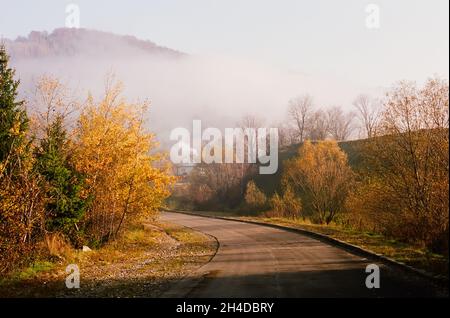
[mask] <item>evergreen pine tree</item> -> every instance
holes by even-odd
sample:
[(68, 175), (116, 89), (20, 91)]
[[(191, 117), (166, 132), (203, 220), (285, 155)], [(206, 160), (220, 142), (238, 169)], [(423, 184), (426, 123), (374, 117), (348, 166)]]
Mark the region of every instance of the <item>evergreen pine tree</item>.
[(63, 119), (58, 115), (55, 120), (47, 129), (46, 137), (41, 141), (40, 146), (36, 154), (36, 164), (38, 172), (44, 177), (47, 182), (47, 193), (48, 201), (46, 205), (47, 214), (46, 227), (48, 231), (60, 231), (68, 235), (72, 242), (77, 244), (79, 231), (77, 224), (83, 216), (87, 207), (88, 200), (82, 197), (82, 191), (84, 187), (84, 179), (75, 169), (70, 163), (68, 159), (66, 131), (63, 126)]
[(0, 176), (6, 171), (11, 172), (12, 168), (13, 156), (22, 154), (21, 149), (25, 143), (26, 133), (28, 126), (28, 118), (23, 106), (25, 101), (17, 100), (19, 80), (14, 80), (15, 70), (8, 67), (9, 57), (4, 46), (0, 44)]

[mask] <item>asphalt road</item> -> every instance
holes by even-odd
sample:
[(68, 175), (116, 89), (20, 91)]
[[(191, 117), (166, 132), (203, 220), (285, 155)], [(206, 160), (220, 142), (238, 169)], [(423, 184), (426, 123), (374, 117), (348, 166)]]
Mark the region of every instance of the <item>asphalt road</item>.
[(163, 212), (162, 219), (195, 229), (215, 237), (219, 243), (218, 251), (211, 261), (172, 288), (163, 297), (273, 297), (430, 297), (443, 295), (431, 283), (413, 275), (407, 275), (403, 271), (378, 264), (380, 268), (380, 288), (367, 289), (365, 282), (368, 274), (365, 270), (367, 265), (374, 262), (350, 253), (342, 249), (303, 235), (292, 232), (259, 225), (175, 213)]

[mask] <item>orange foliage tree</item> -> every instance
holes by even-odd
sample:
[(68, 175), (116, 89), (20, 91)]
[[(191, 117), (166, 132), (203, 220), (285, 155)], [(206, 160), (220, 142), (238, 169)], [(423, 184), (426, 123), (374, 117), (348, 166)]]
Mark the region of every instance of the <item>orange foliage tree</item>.
[(88, 233), (95, 239), (106, 239), (117, 234), (126, 219), (138, 215), (150, 215), (162, 206), (164, 200), (169, 194), (169, 189), (174, 179), (169, 173), (169, 167), (162, 154), (153, 152), (156, 146), (153, 134), (147, 132), (144, 126), (144, 113), (147, 108), (147, 103), (130, 104), (120, 97), (122, 89), (120, 84), (109, 83), (104, 96), (98, 103), (90, 96), (80, 116), (76, 133), (74, 161), (79, 171), (86, 175), (87, 191), (93, 198), (92, 206), (87, 214), (86, 224)]
[(299, 155), (287, 163), (283, 177), (283, 184), (292, 186), (295, 191), (302, 194), (302, 202), (310, 207), (311, 216), (313, 220), (322, 223), (331, 223), (342, 210), (353, 179), (353, 173), (348, 163), (346, 154), (341, 150), (335, 141), (323, 141), (313, 144), (307, 140), (299, 150)]
[(448, 199), (449, 195), (449, 115), (448, 82), (437, 78), (432, 78), (427, 81), (423, 87), (419, 88), (413, 82), (401, 82), (392, 88), (385, 101), (377, 129), (381, 135), (368, 144), (367, 150), (372, 172), (361, 192), (364, 193), (359, 204), (375, 224), (385, 233), (403, 240), (421, 244), (435, 251), (448, 253), (449, 213)]

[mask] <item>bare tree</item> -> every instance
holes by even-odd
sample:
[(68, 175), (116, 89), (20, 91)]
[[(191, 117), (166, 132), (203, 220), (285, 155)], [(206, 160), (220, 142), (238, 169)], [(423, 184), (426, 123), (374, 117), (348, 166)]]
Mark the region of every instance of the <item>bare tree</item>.
[(195, 205), (205, 207), (205, 205), (209, 208), (215, 208), (218, 206), (230, 206), (239, 202), (243, 196), (241, 192), (242, 174), (241, 165), (230, 163), (213, 163), (209, 164), (201, 163), (194, 168), (189, 177), (189, 195)]
[(258, 128), (260, 128), (264, 127), (264, 123), (265, 121), (264, 119), (260, 117), (255, 115), (247, 114), (248, 115), (244, 115), (241, 119), (236, 125), (244, 130), (248, 128), (256, 130), (255, 131), (255, 135), (247, 135), (247, 137), (245, 141), (245, 148), (246, 153), (243, 155), (248, 156), (248, 152), (254, 150), (252, 149), (256, 149), (256, 146), (258, 138)]
[[(255, 150), (257, 149), (258, 133), (258, 128), (262, 128), (264, 124), (265, 120), (261, 117), (254, 115), (248, 114), (243, 116), (241, 120), (237, 124), (240, 128), (245, 129), (249, 128), (255, 130), (255, 134), (247, 135), (244, 146), (244, 158), (249, 158), (249, 156), (256, 156)], [(246, 163), (244, 162), (239, 164), (240, 168), (240, 191), (241, 195), (244, 195), (246, 181), (250, 175), (254, 173), (256, 166), (254, 163)]]
[(388, 229), (393, 234), (404, 239), (419, 242), (432, 249), (443, 251), (448, 251), (449, 216), (449, 207), (448, 203), (449, 193), (449, 147), (448, 120), (449, 98), (448, 94), (449, 86), (447, 81), (437, 78), (433, 78), (428, 80), (422, 88), (417, 87), (414, 82), (401, 82), (392, 88), (387, 96), (380, 119), (379, 127), (382, 137), (374, 140), (368, 148), (380, 185), (376, 191), (373, 211), (377, 213), (377, 220), (382, 223), (383, 228)]
[(365, 134), (366, 138), (371, 138), (375, 136), (376, 132), (376, 127), (379, 120), (380, 114), (380, 108), (378, 103), (374, 101), (371, 97), (367, 95), (362, 94), (357, 97), (353, 103), (354, 106), (357, 110), (357, 115), (363, 127)]
[(328, 122), (328, 127), (331, 137), (337, 141), (342, 141), (347, 140), (350, 136), (353, 130), (353, 125), (354, 114), (350, 112), (345, 114), (340, 106), (335, 106), (327, 110)]
[(289, 106), (288, 113), (291, 119), (294, 123), (297, 130), (299, 142), (303, 142), (305, 138), (305, 133), (308, 117), (313, 107), (313, 98), (309, 95), (303, 95), (293, 99), (289, 101)]
[(291, 125), (280, 122), (272, 126), (278, 128), (279, 142), (280, 147), (287, 146), (291, 145), (297, 142), (297, 130), (293, 127)]
[(38, 78), (35, 84), (35, 88), (34, 93), (28, 106), (31, 114), (31, 130), (39, 139), (46, 135), (46, 130), (58, 117), (61, 118), (65, 129), (67, 129), (70, 134), (76, 121), (76, 116), (79, 112), (81, 106), (73, 94), (66, 85), (56, 78), (51, 76), (44, 75), (44, 76)]
[(245, 114), (238, 123), (238, 126), (242, 128), (259, 128), (264, 126), (264, 124), (265, 120), (262, 118), (258, 116), (250, 114)]
[(307, 139), (314, 140), (324, 140), (328, 137), (329, 125), (327, 115), (321, 108), (313, 113), (309, 116), (307, 125), (305, 130), (306, 134), (305, 135)]

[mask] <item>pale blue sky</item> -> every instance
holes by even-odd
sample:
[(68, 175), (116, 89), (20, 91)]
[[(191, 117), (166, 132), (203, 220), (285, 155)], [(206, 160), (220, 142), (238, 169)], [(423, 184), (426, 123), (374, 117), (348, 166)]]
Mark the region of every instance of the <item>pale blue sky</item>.
[[(193, 54), (222, 55), (257, 60), (294, 72), (349, 79), (371, 85), (388, 85), (400, 79), (424, 80), (428, 76), (437, 74), (448, 78), (449, 60), (449, 0), (308, 0), (136, 0), (132, 1), (96, 0), (63, 1), (59, 0), (19, 0), (11, 1), (0, 0), (2, 11), (0, 18), (0, 36), (11, 38), (28, 34), (31, 30), (48, 31), (64, 26), (66, 3), (77, 3), (81, 11), (81, 27), (131, 35), (150, 40), (158, 44)], [(377, 30), (367, 29), (365, 25), (366, 14), (365, 7), (369, 2), (380, 5), (381, 28)]]

